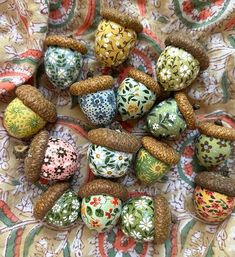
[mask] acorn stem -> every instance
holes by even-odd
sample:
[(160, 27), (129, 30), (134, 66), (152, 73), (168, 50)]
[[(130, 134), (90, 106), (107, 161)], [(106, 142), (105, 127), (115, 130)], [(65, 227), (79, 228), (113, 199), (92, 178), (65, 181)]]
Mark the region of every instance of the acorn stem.
[(199, 110), (200, 108), (200, 104), (195, 103), (192, 105), (193, 109), (194, 110)]
[(26, 157), (28, 150), (29, 147), (25, 145), (21, 144), (14, 146), (13, 150), (14, 156), (15, 154), (16, 159), (22, 159)]
[(218, 119), (214, 121), (214, 124), (219, 126), (223, 126), (223, 124), (221, 120), (222, 119)]

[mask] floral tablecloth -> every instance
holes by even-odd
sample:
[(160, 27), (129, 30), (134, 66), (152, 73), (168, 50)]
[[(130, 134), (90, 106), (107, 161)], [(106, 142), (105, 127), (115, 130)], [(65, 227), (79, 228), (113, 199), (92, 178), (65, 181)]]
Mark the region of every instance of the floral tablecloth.
[[(173, 31), (184, 31), (191, 37), (197, 39), (207, 48), (210, 58), (210, 67), (200, 75), (188, 91), (193, 102), (200, 102), (202, 107), (198, 114), (198, 119), (222, 119), (227, 125), (235, 128), (235, 53), (235, 1), (223, 0), (127, 0), (119, 1), (105, 0), (101, 1), (93, 0), (0, 0), (0, 148), (0, 256), (13, 257), (91, 256), (126, 257), (148, 256), (171, 257), (197, 257), (201, 256), (212, 257), (235, 256), (235, 214), (222, 224), (217, 226), (203, 224), (189, 214), (187, 202), (193, 191), (194, 186), (193, 179), (196, 173), (202, 169), (195, 160), (193, 141), (198, 131), (187, 131), (178, 142), (171, 143), (182, 155), (180, 163), (169, 172), (159, 183), (146, 187), (141, 186), (135, 178), (133, 170), (124, 178), (119, 181), (128, 187), (132, 196), (143, 194), (154, 195), (161, 192), (167, 197), (175, 217), (170, 237), (166, 244), (157, 246), (150, 243), (141, 244), (125, 237), (118, 227), (105, 234), (96, 234), (86, 229), (82, 223), (68, 231), (54, 231), (44, 227), (32, 217), (32, 206), (36, 199), (43, 191), (45, 186), (35, 186), (26, 182), (23, 170), (23, 163), (13, 155), (13, 146), (20, 141), (8, 136), (2, 125), (2, 114), (8, 101), (13, 97), (15, 87), (26, 82), (37, 86), (46, 97), (56, 104), (59, 115), (58, 121), (51, 129), (51, 134), (65, 139), (77, 147), (80, 160), (78, 170), (73, 180), (73, 186), (76, 191), (81, 184), (93, 179), (87, 166), (86, 151), (88, 142), (86, 136), (89, 125), (77, 105), (76, 99), (72, 99), (67, 92), (59, 92), (49, 86), (43, 75), (44, 69), (41, 59), (43, 55), (43, 41), (47, 33), (72, 36), (85, 42), (89, 49), (88, 53), (85, 57), (80, 79), (97, 74), (112, 74), (116, 79), (116, 86), (125, 77), (130, 67), (134, 66), (150, 74), (155, 77), (156, 60), (164, 47), (164, 38)], [(99, 12), (103, 6), (110, 6), (125, 12), (138, 15), (144, 26), (144, 31), (140, 34), (138, 43), (127, 62), (115, 70), (101, 68), (93, 54), (94, 32), (100, 19)], [(123, 128), (139, 136), (144, 133), (142, 120), (138, 122), (125, 122), (121, 124)], [(235, 150), (225, 166), (234, 177)]]

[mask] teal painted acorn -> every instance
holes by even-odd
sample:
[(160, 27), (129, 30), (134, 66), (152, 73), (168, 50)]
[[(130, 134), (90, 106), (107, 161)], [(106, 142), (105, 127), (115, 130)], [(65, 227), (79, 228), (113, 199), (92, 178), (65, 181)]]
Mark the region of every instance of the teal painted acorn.
[(61, 36), (53, 35), (49, 36), (45, 39), (45, 43), (48, 47), (45, 53), (44, 59), (45, 69), (47, 75), (52, 84), (59, 89), (63, 90), (69, 87), (72, 83), (76, 81), (79, 75), (83, 60), (82, 54), (86, 54), (87, 50), (85, 46), (81, 43), (71, 38), (66, 38)]

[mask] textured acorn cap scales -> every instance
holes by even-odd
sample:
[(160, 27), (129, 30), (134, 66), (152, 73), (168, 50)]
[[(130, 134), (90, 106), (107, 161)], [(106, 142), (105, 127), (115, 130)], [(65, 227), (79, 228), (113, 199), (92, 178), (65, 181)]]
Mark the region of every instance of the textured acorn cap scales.
[(165, 45), (167, 46), (172, 45), (176, 47), (184, 49), (186, 51), (192, 55), (199, 61), (201, 70), (204, 70), (208, 68), (209, 66), (209, 57), (206, 52), (206, 51), (200, 43), (195, 40), (189, 39), (191, 38), (187, 35), (179, 33), (172, 33), (174, 34), (170, 34), (165, 40)]
[(48, 131), (43, 130), (38, 133), (33, 139), (30, 145), (30, 147), (27, 156), (24, 161), (24, 168), (26, 177), (29, 182), (34, 183), (38, 181), (40, 177), (41, 169), (43, 162), (49, 138), (49, 134)]
[(228, 196), (235, 197), (235, 180), (231, 178), (222, 176), (221, 174), (210, 172), (204, 171), (206, 172), (201, 172), (200, 174), (196, 175), (195, 179), (195, 183), (200, 186), (209, 190), (214, 191), (219, 193), (224, 194)]
[(186, 122), (189, 129), (191, 129), (191, 130), (196, 128), (196, 119), (194, 110), (186, 95), (186, 94), (181, 91), (177, 92), (175, 92), (174, 97), (177, 103), (177, 105)]
[(143, 27), (140, 21), (136, 18), (127, 14), (121, 12), (115, 9), (111, 8), (106, 8), (101, 11), (101, 16), (106, 19), (117, 23), (124, 27), (131, 29), (137, 32), (138, 33), (142, 32), (143, 28)]
[(105, 147), (115, 150), (124, 152), (133, 153), (137, 152), (138, 150), (141, 146), (138, 139), (133, 135), (129, 133), (116, 131), (106, 128), (97, 128), (99, 129), (94, 129), (88, 132), (88, 138), (91, 143)]
[(51, 35), (46, 38), (44, 42), (47, 46), (57, 46), (65, 48), (69, 48), (73, 50), (77, 51), (83, 54), (85, 54), (87, 53), (87, 49), (85, 45), (83, 43), (79, 42), (72, 38), (69, 38), (61, 36), (55, 35)]
[(128, 192), (126, 188), (120, 184), (118, 183), (113, 182), (109, 180), (101, 179), (96, 179), (92, 181), (85, 184), (80, 187), (78, 194), (81, 198), (87, 197), (95, 195), (107, 195), (115, 197), (120, 199), (123, 201), (127, 200), (128, 196)]
[(33, 213), (33, 214), (36, 219), (41, 219), (41, 221), (52, 208), (57, 200), (63, 195), (65, 191), (69, 189), (69, 183), (67, 182), (61, 182), (50, 186), (40, 197), (37, 201), (34, 208)]
[(165, 143), (158, 141), (152, 137), (146, 136), (142, 138), (142, 143), (144, 148), (151, 154), (156, 158), (168, 164), (174, 165), (178, 163), (180, 159), (180, 155), (171, 147)]
[(31, 109), (47, 122), (55, 122), (57, 117), (57, 114), (55, 106), (50, 102), (40, 93), (38, 89), (30, 85), (22, 85), (16, 89), (16, 94), (19, 99), (28, 107)]

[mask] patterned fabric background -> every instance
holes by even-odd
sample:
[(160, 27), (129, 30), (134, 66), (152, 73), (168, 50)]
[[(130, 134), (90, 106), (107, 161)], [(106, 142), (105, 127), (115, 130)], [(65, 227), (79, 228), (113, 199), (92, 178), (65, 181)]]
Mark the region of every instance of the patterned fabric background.
[[(201, 73), (189, 90), (189, 94), (193, 101), (201, 101), (202, 108), (198, 113), (198, 119), (214, 119), (218, 117), (235, 129), (235, 121), (233, 115), (235, 111), (235, 22), (235, 1), (223, 0), (132, 0), (119, 1), (73, 0), (0, 0), (0, 112), (4, 111), (6, 104), (13, 96), (15, 87), (26, 82), (37, 86), (46, 97), (57, 105), (59, 119), (56, 125), (51, 128), (51, 134), (65, 139), (76, 147), (79, 153), (79, 168), (72, 185), (76, 191), (81, 184), (93, 179), (87, 167), (86, 153), (87, 147), (86, 131), (90, 128), (77, 105), (76, 99), (72, 99), (67, 92), (61, 93), (50, 87), (43, 78), (44, 68), (40, 59), (43, 55), (43, 41), (47, 33), (54, 34), (70, 35), (85, 42), (89, 47), (79, 79), (83, 79), (96, 74), (112, 74), (116, 79), (117, 85), (122, 81), (131, 65), (155, 76), (156, 61), (164, 46), (164, 38), (173, 31), (183, 31), (197, 39), (207, 48), (211, 61), (209, 69)], [(0, 256), (15, 257), (68, 256), (119, 256), (128, 257), (145, 256), (174, 257), (178, 256), (191, 257), (216, 257), (235, 256), (235, 214), (219, 226), (203, 224), (189, 214), (190, 199), (194, 186), (193, 179), (197, 171), (202, 169), (195, 163), (193, 141), (198, 131), (187, 131), (180, 140), (172, 144), (182, 155), (180, 163), (169, 172), (162, 181), (148, 187), (140, 186), (136, 180), (132, 170), (120, 182), (128, 186), (132, 196), (143, 194), (154, 195), (161, 192), (166, 195), (171, 206), (175, 219), (170, 238), (165, 245), (155, 246), (151, 243), (141, 244), (125, 237), (118, 227), (109, 233), (98, 235), (89, 231), (81, 224), (71, 230), (59, 232), (44, 227), (32, 217), (32, 206), (36, 198), (44, 191), (44, 186), (35, 186), (26, 182), (22, 162), (16, 160), (12, 152), (14, 144), (20, 141), (8, 136), (2, 125), (2, 115), (1, 113), (0, 125)], [(100, 20), (99, 11), (104, 6), (108, 6), (139, 16), (144, 26), (144, 31), (139, 36), (138, 43), (127, 62), (116, 70), (102, 69), (93, 55), (94, 32)], [(134, 124), (129, 122), (122, 122), (123, 128), (139, 136), (143, 133), (143, 121)], [(226, 164), (233, 176), (235, 151)]]

